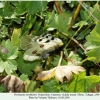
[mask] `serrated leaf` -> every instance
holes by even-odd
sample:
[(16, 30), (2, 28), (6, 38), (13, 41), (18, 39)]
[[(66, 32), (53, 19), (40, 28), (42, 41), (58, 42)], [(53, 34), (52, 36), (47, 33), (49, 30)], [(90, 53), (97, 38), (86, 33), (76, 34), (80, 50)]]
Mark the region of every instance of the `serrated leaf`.
[(7, 56), (8, 58), (6, 59), (15, 59), (18, 55), (18, 47), (17, 46), (13, 46), (9, 52), (8, 52)]
[(18, 55), (18, 51), (19, 53), (18, 48), (17, 46), (13, 46), (12, 42), (9, 40), (6, 41), (2, 41), (1, 45), (5, 47), (6, 48), (8, 52), (7, 52), (5, 60), (6, 59), (15, 59)]
[[(100, 62), (100, 46), (96, 48), (94, 48), (94, 49), (87, 52), (86, 55), (89, 57), (87, 59), (94, 61), (96, 63)], [(90, 59), (91, 58), (93, 59)]]
[(57, 87), (59, 87), (59, 83), (54, 79), (52, 79), (45, 81), (43, 84), (43, 90), (46, 92), (59, 92), (59, 88)]
[(74, 33), (72, 32), (68, 32), (68, 26), (69, 28), (71, 14), (69, 13), (63, 13), (58, 15), (53, 13), (52, 11), (52, 13), (48, 13), (48, 14), (47, 18), (46, 23), (48, 27), (48, 28), (52, 28), (57, 29), (61, 32), (65, 32), (66, 33), (70, 36)]
[(21, 80), (26, 81), (28, 79), (28, 75), (24, 74), (23, 73), (20, 77)]
[(100, 25), (98, 22), (92, 31), (91, 30), (90, 36), (89, 34), (86, 38), (87, 42), (85, 44), (86, 49), (89, 50), (86, 54), (88, 56), (87, 59), (95, 62), (96, 63), (100, 62), (99, 58), (100, 58), (99, 54), (100, 56), (100, 49), (99, 51), (100, 47)]
[(7, 35), (8, 37), (8, 30), (6, 26), (4, 25), (2, 25), (0, 29), (1, 30), (0, 35), (0, 37), (5, 38)]
[(82, 61), (81, 63), (81, 57), (80, 59), (79, 55), (73, 53), (75, 52), (70, 52), (69, 56), (68, 54), (68, 59), (72, 60), (67, 62), (69, 63), (66, 65), (81, 65)]
[(100, 24), (97, 24), (91, 32), (90, 35), (89, 34), (86, 38), (87, 42), (86, 41), (85, 46), (87, 50), (94, 49), (96, 47), (100, 45), (100, 29), (99, 31)]
[(7, 48), (9, 52), (11, 50), (13, 46), (9, 38), (8, 40), (7, 40), (5, 41), (4, 39), (1, 44), (1, 45), (6, 48)]
[(7, 74), (11, 74), (13, 71), (17, 70), (17, 62), (14, 60), (10, 60), (3, 62), (4, 61), (0, 61), (0, 72), (3, 72), (5, 69), (5, 71)]
[[(96, 83), (100, 82), (100, 76), (93, 75), (91, 76), (85, 76), (85, 75), (84, 71), (83, 73), (80, 73), (80, 75), (75, 76), (73, 80), (74, 81), (69, 82), (71, 83), (67, 85), (69, 86), (66, 87), (66, 91), (69, 92), (90, 92), (91, 85)], [(95, 81), (94, 82), (94, 80), (95, 80)]]
[(14, 28), (13, 33), (11, 37), (11, 41), (13, 45), (14, 46), (18, 46), (20, 41), (19, 36), (20, 38), (21, 33), (21, 29), (15, 29)]

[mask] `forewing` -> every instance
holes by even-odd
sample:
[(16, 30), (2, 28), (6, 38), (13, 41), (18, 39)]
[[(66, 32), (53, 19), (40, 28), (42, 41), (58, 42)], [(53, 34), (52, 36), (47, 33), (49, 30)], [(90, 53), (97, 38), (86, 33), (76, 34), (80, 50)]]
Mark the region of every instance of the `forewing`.
[[(36, 37), (28, 35), (25, 36), (21, 37), (20, 42), (20, 47), (24, 50), (26, 50), (30, 48), (30, 46), (31, 48), (34, 43)], [(34, 41), (33, 42), (33, 40), (34, 40)]]

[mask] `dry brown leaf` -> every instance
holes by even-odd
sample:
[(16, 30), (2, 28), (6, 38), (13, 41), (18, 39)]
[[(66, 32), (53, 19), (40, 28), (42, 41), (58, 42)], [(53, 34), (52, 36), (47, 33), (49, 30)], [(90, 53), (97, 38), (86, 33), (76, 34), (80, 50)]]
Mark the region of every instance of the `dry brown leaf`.
[(56, 68), (56, 67), (52, 69), (47, 71), (43, 71), (39, 73), (37, 78), (35, 79), (40, 80), (42, 81), (47, 80), (53, 77), (54, 77), (55, 72)]
[(61, 82), (63, 82), (63, 78), (66, 77), (68, 82), (69, 81), (71, 80), (73, 75), (72, 76), (72, 72), (76, 74), (79, 74), (79, 72), (82, 72), (86, 70), (82, 67), (80, 66), (60, 66), (58, 67), (57, 68), (55, 72), (55, 78), (59, 80)]
[(5, 89), (9, 91), (10, 92), (19, 92), (24, 91), (25, 87), (24, 82), (17, 77), (13, 75), (7, 75), (4, 79), (3, 78), (1, 82), (3, 82)]
[(69, 81), (71, 80), (73, 75), (72, 76), (72, 72), (76, 74), (79, 74), (79, 72), (82, 72), (86, 70), (82, 67), (80, 66), (58, 66), (52, 69), (47, 71), (43, 71), (40, 73), (39, 73), (37, 78), (35, 79), (40, 80), (42, 81), (47, 80), (55, 76), (55, 78), (59, 80), (61, 82), (63, 82), (63, 78), (66, 77), (68, 82)]

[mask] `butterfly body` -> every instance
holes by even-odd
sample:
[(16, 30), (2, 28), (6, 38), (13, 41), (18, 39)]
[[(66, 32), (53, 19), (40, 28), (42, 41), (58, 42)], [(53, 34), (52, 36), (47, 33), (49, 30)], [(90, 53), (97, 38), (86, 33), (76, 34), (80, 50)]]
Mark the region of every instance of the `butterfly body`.
[(24, 58), (23, 56), (24, 60), (30, 61), (39, 60), (43, 58), (47, 58), (49, 55), (49, 53), (53, 51), (63, 45), (62, 39), (61, 41), (59, 38), (57, 38), (53, 37), (51, 34), (47, 34), (47, 35), (39, 37), (40, 36), (35, 36), (35, 37), (27, 35), (28, 36), (24, 36), (21, 38), (20, 45), (23, 50), (27, 50), (26, 51), (24, 54)]

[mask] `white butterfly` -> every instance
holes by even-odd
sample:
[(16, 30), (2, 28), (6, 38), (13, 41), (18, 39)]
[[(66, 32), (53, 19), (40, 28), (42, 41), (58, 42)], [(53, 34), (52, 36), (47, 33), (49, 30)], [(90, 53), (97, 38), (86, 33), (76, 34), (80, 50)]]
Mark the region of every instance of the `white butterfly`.
[(48, 34), (44, 36), (34, 36), (36, 37), (29, 35), (23, 36), (20, 41), (20, 45), (23, 50), (27, 50), (26, 51), (24, 54), (24, 58), (23, 56), (24, 60), (30, 61), (39, 60), (43, 58), (47, 58), (49, 54), (49, 53), (62, 46), (63, 44), (62, 40), (58, 38), (53, 37), (51, 34)]

